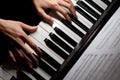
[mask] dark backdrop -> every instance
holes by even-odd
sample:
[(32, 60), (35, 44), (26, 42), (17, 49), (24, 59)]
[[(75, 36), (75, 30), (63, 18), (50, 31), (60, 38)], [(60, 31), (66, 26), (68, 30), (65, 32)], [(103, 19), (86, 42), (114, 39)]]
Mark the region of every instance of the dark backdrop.
[(32, 2), (32, 0), (0, 0), (0, 18), (7, 19), (16, 20), (21, 21), (28, 24), (32, 25), (36, 25), (40, 22), (41, 18), (40, 17), (37, 13)]

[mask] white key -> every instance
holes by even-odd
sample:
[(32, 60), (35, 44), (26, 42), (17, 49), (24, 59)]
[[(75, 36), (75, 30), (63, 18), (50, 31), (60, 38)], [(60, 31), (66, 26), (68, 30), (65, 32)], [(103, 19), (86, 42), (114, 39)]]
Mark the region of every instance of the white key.
[[(50, 75), (45, 72), (45, 71), (38, 67), (37, 68), (33, 68), (34, 72), (35, 71), (40, 75), (46, 80), (48, 80), (52, 77)], [(46, 48), (43, 49), (44, 48), (39, 46), (39, 42), (36, 41), (38, 40), (34, 40), (36, 39), (30, 36), (32, 35), (29, 35), (29, 36), (34, 43), (39, 47), (44, 50), (46, 53), (51, 53), (47, 48), (46, 50), (48, 51), (45, 51), (45, 49)], [(29, 73), (25, 72), (23, 72), (33, 80), (37, 80), (35, 79), (34, 78), (30, 73)], [(35, 53), (30, 47), (26, 44), (27, 47), (34, 53)], [(55, 71), (57, 69), (53, 68), (48, 62), (47, 65), (51, 66), (51, 69), (52, 67)], [(52, 55), (48, 54), (49, 55), (53, 58), (55, 58), (53, 54)], [(45, 45), (40, 45), (43, 46)], [(58, 59), (57, 57), (57, 59), (56, 62)], [(43, 58), (42, 60), (44, 61)], [(34, 36), (35, 36), (35, 35), (34, 34)], [(46, 62), (45, 61), (45, 63), (46, 63)]]
[[(43, 61), (53, 69), (56, 70), (54, 67), (42, 58), (40, 59)], [(33, 51), (26, 43), (26, 46), (30, 49), (33, 54), (38, 55), (34, 52), (36, 51)], [(33, 40), (31, 36), (32, 41), (34, 41), (34, 38)], [(34, 43), (37, 44), (39, 43)], [(41, 49), (43, 50), (42, 47)], [(48, 52), (47, 54), (49, 55)], [(38, 45), (38, 47), (39, 47), (39, 46)], [(46, 51), (45, 50), (45, 52), (46, 52)], [(50, 52), (50, 51), (49, 50), (49, 52)], [(53, 57), (52, 56), (52, 58), (53, 58)]]
[(8, 72), (10, 71), (7, 71), (3, 70), (1, 66), (0, 67), (0, 75), (3, 80), (10, 80), (10, 78), (12, 77)]
[[(86, 27), (91, 28), (91, 26), (94, 24), (92, 23), (87, 19), (78, 12), (76, 10), (76, 15), (78, 16), (78, 20), (83, 23)], [(78, 0), (72, 0), (72, 1), (74, 5), (74, 6), (78, 6), (78, 7), (80, 6), (76, 4)], [(95, 19), (97, 18), (92, 18)], [(81, 7), (81, 9), (82, 9), (82, 8)], [(90, 14), (89, 13), (89, 15), (90, 15)], [(92, 15), (91, 14), (91, 16), (92, 16)]]
[(51, 27), (53, 28), (58, 27), (59, 28), (70, 37), (75, 41), (78, 42), (80, 41), (79, 36), (78, 36), (73, 32), (67, 28), (64, 24), (59, 21), (55, 19), (53, 20), (55, 20), (53, 25), (51, 26), (47, 28), (47, 27), (44, 26), (48, 26), (50, 25), (46, 24), (43, 22), (39, 23), (41, 24), (39, 25), (45, 29), (46, 28), (46, 30), (52, 30), (50, 31), (54, 30), (50, 28)]
[[(64, 60), (53, 51), (47, 47), (43, 40), (43, 36), (39, 33), (38, 32), (37, 30), (36, 32), (31, 34), (30, 36), (33, 42), (38, 46), (45, 51), (47, 51), (45, 52), (49, 54), (47, 55), (49, 55), (59, 63), (62, 64)], [(41, 30), (40, 29), (40, 31), (41, 31)]]
[(101, 12), (100, 12), (92, 6), (87, 2), (84, 0), (82, 0), (83, 2), (96, 12), (100, 15), (101, 15)]
[(36, 80), (36, 78), (28, 72), (27, 72), (23, 70), (22, 72), (27, 75), (30, 79), (35, 80)]
[(97, 20), (97, 18), (96, 18), (88, 12), (81, 7), (77, 4), (75, 5), (78, 6), (80, 8), (90, 16), (94, 19)]
[(42, 68), (36, 67), (38, 68), (33, 69), (46, 80), (50, 80), (51, 76), (46, 73), (46, 72), (41, 69)]
[[(46, 38), (52, 41), (52, 43), (54, 43), (56, 45), (62, 50), (66, 53), (69, 54), (68, 52), (67, 52), (61, 47), (53, 41), (51, 39), (49, 36), (50, 31), (49, 33), (47, 30), (49, 30), (49, 29), (46, 30), (46, 29), (45, 29), (40, 26), (38, 26), (44, 30), (40, 31), (40, 33), (44, 36), (44, 40)], [(47, 28), (50, 26), (46, 26), (46, 28)]]
[(87, 27), (90, 29), (92, 27), (93, 23), (92, 23), (86, 18), (79, 13), (77, 11), (76, 13), (78, 17), (78, 20), (82, 23)]
[[(53, 41), (51, 39), (49, 36), (49, 32), (45, 30), (45, 29), (40, 26), (39, 27), (41, 28), (40, 31), (39, 31), (42, 36), (43, 36), (43, 40), (46, 38), (52, 41), (52, 43), (53, 43), (59, 47), (61, 49), (68, 54), (70, 53), (67, 52), (61, 47)], [(44, 26), (47, 27), (48, 29), (48, 26)]]
[(107, 7), (107, 5), (100, 0), (92, 0), (97, 4), (98, 4), (101, 8), (105, 10)]
[[(51, 26), (44, 22), (42, 22), (38, 25), (46, 31), (46, 32), (50, 33), (51, 32), (55, 34), (62, 40), (72, 48), (75, 48), (70, 44), (57, 34), (54, 30), (54, 26)], [(54, 25), (54, 24), (53, 23), (53, 25)]]
[(53, 66), (43, 59), (41, 57), (41, 60), (49, 66), (55, 71), (57, 71), (57, 69), (53, 67)]
[(76, 28), (84, 34), (86, 34), (86, 32), (76, 24), (73, 22), (72, 21), (72, 25), (76, 27)]
[(1, 77), (3, 76), (0, 76), (0, 80), (5, 80)]
[(72, 39), (78, 43), (80, 42), (81, 38), (76, 34), (72, 31), (66, 26), (61, 22), (59, 20), (55, 19), (54, 18), (55, 24), (52, 26), (56, 27), (56, 26), (61, 29), (64, 33), (71, 37)]

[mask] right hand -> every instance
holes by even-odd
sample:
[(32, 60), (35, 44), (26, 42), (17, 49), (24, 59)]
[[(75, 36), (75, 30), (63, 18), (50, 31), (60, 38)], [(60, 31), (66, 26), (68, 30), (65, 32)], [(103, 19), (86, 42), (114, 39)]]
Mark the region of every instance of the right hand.
[[(51, 26), (53, 24), (53, 20), (52, 17), (51, 17), (47, 14), (45, 12), (46, 9), (50, 9), (60, 12), (62, 15), (63, 13), (63, 16), (67, 19), (65, 20), (71, 21), (71, 20), (68, 13), (70, 12), (70, 13), (76, 17), (77, 17), (76, 14), (75, 9), (71, 0), (33, 0), (33, 2), (37, 11), (39, 15), (43, 17), (44, 21), (48, 22)], [(69, 11), (69, 12), (65, 9), (66, 7)]]

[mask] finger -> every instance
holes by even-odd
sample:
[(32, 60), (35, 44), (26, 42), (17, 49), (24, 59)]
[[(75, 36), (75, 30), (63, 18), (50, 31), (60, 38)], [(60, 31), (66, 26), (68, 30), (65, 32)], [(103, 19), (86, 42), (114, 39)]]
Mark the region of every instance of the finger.
[(18, 61), (19, 59), (17, 58), (22, 57), (23, 58), (24, 57), (20, 52), (18, 49), (18, 47), (15, 43), (11, 42), (9, 43), (10, 45), (9, 46), (11, 50), (9, 50), (9, 54), (11, 58), (12, 57), (14, 62), (20, 62)]
[(28, 64), (27, 65), (31, 68), (34, 66), (32, 64), (34, 63), (30, 60), (31, 59), (27, 57), (24, 52), (20, 49), (20, 53), (25, 57), (21, 57), (22, 61), (26, 61), (24, 62)]
[(35, 62), (37, 64), (38, 64), (38, 60), (37, 59), (33, 54), (30, 49), (29, 50), (27, 46), (25, 46), (24, 42), (20, 39), (18, 39), (17, 43), (18, 43), (23, 51), (24, 51), (25, 55), (32, 59), (34, 63)]
[(32, 62), (25, 54), (21, 49), (14, 48), (16, 49), (13, 51), (15, 51), (14, 56), (15, 54), (17, 58), (19, 63), (22, 64), (26, 64), (30, 67), (32, 68), (33, 67)]
[(23, 49), (26, 56), (30, 58), (33, 62), (33, 63), (38, 65), (39, 64), (37, 58), (35, 57), (31, 51), (29, 51), (29, 49), (27, 47), (23, 46)]
[(67, 11), (59, 5), (57, 6), (55, 6), (54, 9), (62, 14), (63, 14), (63, 15), (66, 19), (67, 20), (70, 22), (71, 22), (71, 20)]
[(76, 11), (73, 5), (73, 3), (69, 2), (69, 3), (65, 1), (62, 0), (59, 4), (59, 5), (63, 6), (68, 9), (69, 9), (70, 13), (77, 18)]
[(15, 48), (15, 50), (19, 57), (24, 58), (23, 54), (21, 53), (20, 49)]
[[(18, 40), (15, 41), (20, 45), (23, 44), (22, 47), (24, 45), (25, 47), (24, 43), (26, 42), (37, 54), (41, 55), (41, 50), (36, 46), (37, 45), (33, 43), (33, 42), (23, 30), (21, 37), (20, 35), (21, 41), (18, 37)], [(31, 28), (35, 30), (37, 28), (33, 28), (28, 25), (24, 24), (22, 24), (23, 29), (28, 30), (26, 29), (30, 30)], [(20, 44), (20, 42), (21, 42), (21, 43)]]
[(38, 27), (36, 26), (32, 27), (34, 26), (30, 26), (26, 24), (22, 23), (21, 22), (22, 29), (26, 31), (31, 33), (36, 31)]
[(44, 21), (50, 24), (51, 26), (53, 24), (53, 20), (51, 16), (50, 18), (49, 14), (48, 16), (43, 9), (39, 9), (38, 11), (39, 15), (43, 17)]
[(17, 62), (14, 55), (13, 54), (11, 50), (8, 50), (8, 53), (11, 59), (15, 62)]
[(22, 38), (24, 42), (26, 42), (38, 55), (42, 55), (42, 52), (41, 51), (38, 47), (30, 38), (31, 37), (28, 37), (25, 33)]
[(29, 67), (31, 67), (32, 69), (33, 64), (32, 66), (32, 61), (28, 58), (22, 50), (17, 48), (13, 45), (14, 47), (14, 51), (13, 49), (14, 53), (15, 54), (11, 54), (15, 56), (16, 59), (17, 57), (17, 61), (15, 61), (21, 63), (19, 64), (23, 64), (27, 63)]

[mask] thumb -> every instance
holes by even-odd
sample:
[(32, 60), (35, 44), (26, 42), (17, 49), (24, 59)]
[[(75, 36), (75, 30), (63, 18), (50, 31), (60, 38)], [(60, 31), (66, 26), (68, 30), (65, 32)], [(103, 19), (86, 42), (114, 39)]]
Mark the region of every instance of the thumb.
[(39, 9), (39, 13), (41, 17), (42, 16), (44, 21), (51, 25), (53, 24), (53, 20), (52, 17), (47, 14), (46, 13), (43, 9)]
[(35, 32), (36, 31), (38, 27), (36, 26), (32, 26), (22, 23), (21, 26), (22, 24), (22, 28), (23, 30), (28, 32), (29, 33)]

